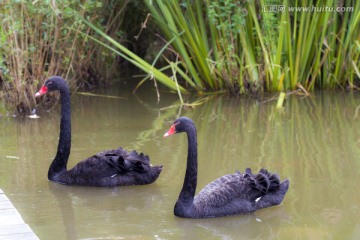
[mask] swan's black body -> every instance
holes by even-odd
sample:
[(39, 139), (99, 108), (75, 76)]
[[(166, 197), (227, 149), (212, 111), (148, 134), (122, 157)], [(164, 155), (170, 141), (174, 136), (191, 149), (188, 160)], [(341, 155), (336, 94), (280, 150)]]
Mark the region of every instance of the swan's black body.
[(90, 186), (109, 187), (127, 185), (136, 185), (149, 184), (155, 181), (158, 177), (162, 169), (162, 166), (151, 166), (149, 158), (143, 154), (139, 154), (135, 151), (129, 153), (122, 149), (121, 147), (117, 149), (104, 151), (80, 162), (70, 170), (67, 170), (67, 164), (70, 153), (71, 143), (71, 123), (70, 94), (69, 89), (64, 79), (55, 76), (48, 79), (43, 86), (35, 96), (40, 96), (44, 93), (59, 90), (61, 98), (61, 108), (60, 135), (57, 153), (48, 171), (48, 179), (61, 184)]
[(206, 218), (248, 213), (264, 208), (277, 205), (281, 203), (289, 187), (289, 179), (281, 182), (278, 175), (269, 173), (267, 170), (263, 169), (257, 174), (253, 174), (249, 168), (244, 174), (238, 172), (221, 177), (210, 183), (202, 189), (196, 197), (195, 196), (197, 181), (197, 171), (198, 167), (197, 150), (197, 135), (195, 126), (192, 120), (185, 117), (181, 117), (176, 120), (164, 137), (181, 132), (186, 132), (188, 139), (188, 151), (186, 172), (182, 190), (176, 203), (174, 210), (176, 216), (188, 218)]

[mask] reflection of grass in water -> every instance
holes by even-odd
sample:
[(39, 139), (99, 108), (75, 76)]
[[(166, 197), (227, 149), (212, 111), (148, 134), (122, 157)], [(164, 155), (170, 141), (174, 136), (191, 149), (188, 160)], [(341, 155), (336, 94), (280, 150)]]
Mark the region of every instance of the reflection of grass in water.
[(170, 109), (163, 114), (159, 114), (161, 113), (159, 111), (158, 117), (154, 119), (151, 126), (149, 126), (149, 129), (143, 131), (138, 134), (137, 141), (134, 143), (132, 143), (135, 149), (139, 149), (147, 142), (152, 141), (156, 141), (158, 146), (161, 146), (161, 143), (156, 136), (156, 135), (160, 129), (161, 131), (164, 127), (164, 122), (166, 122), (167, 118), (171, 116), (175, 113), (177, 109), (173, 108), (174, 109)]
[[(211, 95), (211, 96), (200, 98), (191, 102), (192, 103), (182, 102), (179, 100), (174, 101), (171, 105), (159, 109), (155, 109), (137, 97), (137, 99), (144, 107), (150, 111), (157, 111), (159, 116), (153, 120), (151, 128), (140, 133), (137, 138), (137, 142), (132, 144), (137, 150), (147, 142), (157, 140), (155, 136), (158, 131), (164, 129), (164, 123), (169, 122), (169, 126), (176, 118), (180, 116), (183, 109), (189, 108), (193, 108), (197, 107), (210, 100), (210, 99), (216, 95)], [(158, 140), (156, 145), (160, 146), (162, 145)], [(171, 119), (172, 116), (177, 116)]]
[[(250, 102), (242, 99), (240, 101), (231, 99), (225, 102), (223, 98), (218, 98), (205, 104), (204, 108), (200, 109), (194, 115), (201, 116), (201, 118), (194, 116), (198, 129), (206, 129), (211, 122), (215, 122), (211, 130), (216, 137), (211, 138), (199, 136), (199, 142), (209, 139), (220, 142), (215, 144), (221, 146), (226, 139), (231, 138), (230, 144), (232, 149), (240, 146), (243, 150), (255, 145), (259, 146), (261, 156), (256, 163), (258, 165), (264, 165), (271, 159), (278, 155), (283, 159), (293, 159), (295, 154), (301, 156), (307, 155), (308, 151), (325, 154), (326, 157), (331, 158), (332, 154), (326, 142), (336, 146), (339, 137), (344, 139), (340, 143), (340, 148), (346, 149), (358, 141), (356, 134), (353, 130), (350, 117), (354, 115), (352, 111), (348, 113), (344, 111), (344, 102), (334, 101), (330, 97), (320, 100), (308, 98), (303, 100), (295, 99), (289, 100), (284, 113), (275, 110), (275, 106), (265, 106), (253, 101)], [(316, 159), (312, 164), (317, 164), (317, 168), (330, 174), (334, 174), (336, 167), (323, 164), (322, 159)], [(257, 139), (261, 139), (260, 144), (248, 137), (252, 132), (258, 135)], [(359, 148), (349, 148), (355, 151), (353, 154), (359, 153)], [(329, 134), (333, 135), (333, 138), (329, 138)], [(317, 134), (322, 132), (322, 136)], [(320, 136), (322, 141), (318, 141)]]

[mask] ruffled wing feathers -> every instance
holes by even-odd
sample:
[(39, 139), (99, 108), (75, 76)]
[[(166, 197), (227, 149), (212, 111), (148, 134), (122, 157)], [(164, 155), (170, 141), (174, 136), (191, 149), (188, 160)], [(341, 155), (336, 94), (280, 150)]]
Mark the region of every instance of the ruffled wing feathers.
[(124, 173), (124, 172), (133, 171), (141, 173), (144, 173), (150, 170), (151, 166), (149, 157), (142, 153), (138, 154), (136, 151), (132, 151), (129, 153), (121, 147), (111, 150), (104, 151), (97, 154), (85, 160), (86, 161), (102, 161), (110, 168), (115, 169), (117, 174)]
[(253, 174), (249, 168), (243, 174), (237, 170), (235, 174), (229, 174), (219, 178), (210, 183), (201, 190), (195, 199), (195, 204), (197, 204), (213, 208), (217, 208), (225, 206), (234, 201), (243, 200), (254, 204), (256, 199), (265, 195), (269, 192), (279, 190), (280, 182), (279, 175), (270, 173), (265, 169), (261, 169), (259, 173)]

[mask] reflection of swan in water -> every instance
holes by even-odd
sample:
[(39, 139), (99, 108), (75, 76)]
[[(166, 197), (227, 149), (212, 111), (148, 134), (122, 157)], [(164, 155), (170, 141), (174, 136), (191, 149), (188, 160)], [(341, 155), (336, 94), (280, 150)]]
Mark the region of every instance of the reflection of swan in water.
[(217, 218), (195, 219), (197, 220), (179, 218), (175, 218), (176, 225), (184, 231), (183, 239), (200, 239), (206, 236), (210, 240), (209, 235), (214, 239), (230, 240), (235, 239), (244, 239), (248, 240), (259, 239), (277, 239), (278, 234), (282, 231), (283, 227), (277, 227), (284, 224), (284, 222), (288, 222), (289, 217), (286, 212), (283, 206), (278, 206), (277, 208), (269, 209), (265, 209), (261, 211), (242, 215), (235, 215), (221, 218)]
[(65, 229), (66, 239), (79, 239), (75, 223), (75, 219), (74, 212), (68, 190), (71, 188), (67, 188), (65, 192), (64, 185), (60, 185), (49, 183), (49, 188), (50, 190), (54, 195), (57, 200), (60, 211), (62, 218), (63, 225)]
[[(103, 239), (107, 236), (112, 236), (123, 231), (119, 226), (127, 226), (131, 225), (134, 219), (144, 219), (143, 213), (154, 208), (154, 203), (163, 202), (161, 193), (157, 185), (139, 186), (117, 188), (106, 188), (70, 186), (55, 184), (49, 181), (49, 188), (54, 195), (57, 201), (62, 219), (62, 226), (57, 226), (57, 228), (64, 228), (63, 232), (66, 234), (66, 239), (79, 239), (88, 237), (95, 238), (94, 233)], [(89, 231), (85, 229), (89, 227), (93, 228), (97, 231)]]

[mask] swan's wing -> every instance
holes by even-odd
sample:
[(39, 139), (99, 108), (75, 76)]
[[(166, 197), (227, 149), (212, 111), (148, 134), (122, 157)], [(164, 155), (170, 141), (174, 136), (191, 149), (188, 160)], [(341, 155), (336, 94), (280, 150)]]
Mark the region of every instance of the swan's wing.
[(216, 208), (224, 206), (232, 201), (237, 198), (248, 199), (254, 197), (249, 195), (252, 189), (248, 180), (244, 178), (242, 174), (230, 174), (219, 178), (210, 183), (201, 190), (195, 199), (194, 204), (199, 204), (202, 206), (206, 206)]
[(149, 184), (156, 180), (162, 170), (162, 166), (151, 166), (149, 162), (149, 157), (134, 151), (130, 153), (127, 152), (121, 148), (110, 150), (99, 153), (80, 162), (71, 169), (64, 172), (55, 179), (53, 180), (55, 181), (72, 185), (81, 185), (100, 186), (107, 187), (125, 185), (132, 185)]
[(122, 174), (130, 171), (142, 173), (149, 171), (151, 167), (149, 157), (142, 153), (138, 154), (135, 150), (129, 153), (120, 147), (116, 149), (104, 151), (90, 157), (78, 163), (71, 171), (78, 172), (82, 175), (86, 174), (90, 176), (99, 177), (97, 178), (107, 177), (118, 174)]
[(245, 174), (241, 174), (240, 172), (233, 174), (226, 175), (217, 179), (206, 186), (200, 191), (195, 200), (194, 204), (199, 204), (203, 206), (205, 205), (209, 207), (216, 208), (224, 206), (236, 200), (237, 201), (244, 200), (250, 202), (255, 202), (256, 199), (264, 195), (269, 191), (270, 187), (276, 187), (271, 185), (270, 177), (274, 175), (269, 173), (265, 170), (261, 170), (258, 174), (252, 174), (250, 169), (247, 169)]

